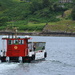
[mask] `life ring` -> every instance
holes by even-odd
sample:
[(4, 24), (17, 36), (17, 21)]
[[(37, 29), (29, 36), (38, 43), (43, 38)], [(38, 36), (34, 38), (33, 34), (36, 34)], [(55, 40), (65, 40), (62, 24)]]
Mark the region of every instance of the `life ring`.
[(16, 46), (14, 46), (14, 49), (18, 49), (18, 47)]

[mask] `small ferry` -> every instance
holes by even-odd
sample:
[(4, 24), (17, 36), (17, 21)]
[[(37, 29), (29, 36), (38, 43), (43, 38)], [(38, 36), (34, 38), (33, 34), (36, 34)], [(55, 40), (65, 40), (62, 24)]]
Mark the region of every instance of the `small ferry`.
[[(3, 42), (3, 48), (5, 46), (5, 49), (1, 50), (0, 55), (0, 61), (3, 62), (24, 62), (22, 63), (26, 62), (30, 62), (35, 60), (44, 59), (47, 57), (47, 53), (45, 49), (46, 42), (30, 42), (28, 41), (33, 39), (32, 38), (28, 36), (24, 36), (23, 38), (19, 37), (18, 38), (16, 32), (15, 35), (13, 35), (9, 36), (11, 35), (5, 36), (2, 38)], [(5, 43), (6, 45), (6, 46), (4, 45)]]

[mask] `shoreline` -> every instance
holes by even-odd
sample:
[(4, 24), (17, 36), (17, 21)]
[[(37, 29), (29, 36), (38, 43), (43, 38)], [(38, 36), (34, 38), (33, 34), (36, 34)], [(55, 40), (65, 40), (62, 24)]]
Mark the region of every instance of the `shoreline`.
[[(26, 35), (39, 36), (65, 36), (74, 37), (75, 35), (75, 33), (67, 32), (18, 32), (17, 35)], [(0, 31), (0, 35), (14, 35), (16, 33), (12, 32), (4, 31)]]

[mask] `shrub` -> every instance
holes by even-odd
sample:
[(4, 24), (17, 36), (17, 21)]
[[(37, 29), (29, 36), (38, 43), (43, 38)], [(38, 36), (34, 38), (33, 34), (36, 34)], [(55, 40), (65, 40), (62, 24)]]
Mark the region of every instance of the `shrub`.
[(71, 14), (73, 20), (75, 20), (75, 5), (74, 7)]

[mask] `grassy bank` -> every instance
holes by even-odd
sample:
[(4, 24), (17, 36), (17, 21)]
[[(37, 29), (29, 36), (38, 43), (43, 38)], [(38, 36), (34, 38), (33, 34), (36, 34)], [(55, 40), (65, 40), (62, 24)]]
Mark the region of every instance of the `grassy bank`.
[(59, 32), (75, 32), (75, 21), (68, 20), (64, 20), (56, 22), (49, 22), (46, 26), (46, 23), (40, 23), (32, 22), (28, 22), (24, 20), (22, 21), (15, 21), (9, 22), (7, 23), (7, 27), (5, 26), (0, 27), (0, 28), (6, 30), (4, 29), (8, 30), (11, 29), (15, 26), (17, 27), (19, 32), (27, 32), (25, 31), (30, 32), (34, 32), (32, 31), (39, 32), (43, 32), (41, 31), (48, 32), (54, 31)]
[(51, 32), (49, 31), (54, 31), (61, 32), (59, 31), (64, 32), (75, 32), (75, 21), (67, 20), (61, 20), (63, 21), (55, 22), (49, 22), (48, 24), (44, 29), (44, 31)]
[(36, 32), (40, 31), (38, 32), (42, 31), (46, 23), (41, 23), (29, 22), (24, 20), (22, 21), (12, 21), (7, 23), (7, 26), (1, 26), (0, 29), (7, 30), (9, 30), (13, 28), (14, 26), (17, 27), (20, 32), (29, 31), (27, 32), (38, 31)]

